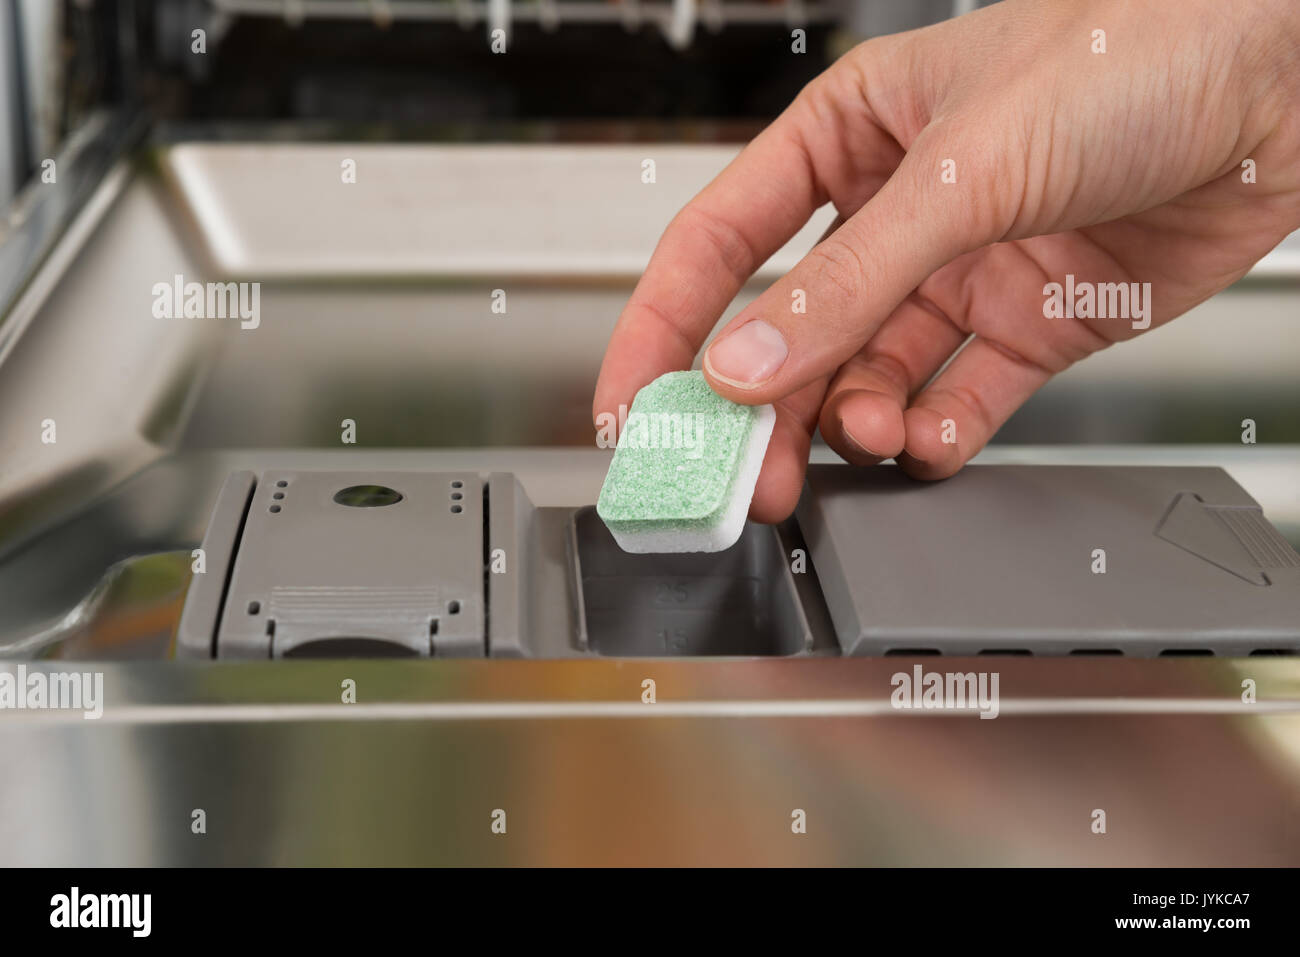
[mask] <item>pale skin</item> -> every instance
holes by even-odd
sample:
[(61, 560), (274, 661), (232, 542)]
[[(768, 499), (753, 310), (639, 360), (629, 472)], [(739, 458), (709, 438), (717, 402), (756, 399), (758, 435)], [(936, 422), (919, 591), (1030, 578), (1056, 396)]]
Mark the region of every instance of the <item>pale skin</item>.
[[(940, 479), (955, 474), (1047, 379), (1098, 350), (1141, 333), (1124, 320), (1044, 318), (1044, 286), (1072, 274), (1080, 281), (1151, 283), (1151, 329), (1162, 325), (1233, 283), (1300, 223), (1300, 4), (1293, 0), (1007, 0), (953, 21), (860, 44), (807, 86), (790, 106), (672, 220), (618, 321), (597, 382), (593, 412), (615, 414), (643, 386), (665, 372), (688, 368), (743, 283), (823, 205), (833, 203), (842, 222), (794, 268), (730, 321), (703, 355), (703, 371), (716, 392), (741, 404), (774, 403), (778, 418), (749, 514), (759, 522), (788, 517), (798, 499), (814, 431), (854, 465), (893, 459), (917, 479)], [(792, 311), (796, 289), (806, 298), (806, 314)], [(1242, 182), (1247, 160), (1253, 161), (1255, 183)], [(1102, 29), (1107, 52), (1093, 52)]]

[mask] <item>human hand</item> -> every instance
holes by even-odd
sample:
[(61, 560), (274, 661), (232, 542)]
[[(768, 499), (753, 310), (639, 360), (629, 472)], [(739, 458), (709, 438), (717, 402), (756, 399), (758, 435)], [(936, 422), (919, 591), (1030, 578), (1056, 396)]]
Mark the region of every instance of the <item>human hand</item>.
[[(814, 429), (849, 462), (866, 465), (892, 457), (912, 476), (929, 479), (950, 476), (982, 448), (1010, 415), (1053, 375), (1101, 348), (1167, 322), (1230, 284), (1300, 224), (1300, 5), (1293, 0), (1151, 0), (1147, 2), (1008, 0), (954, 20), (859, 45), (806, 87), (785, 111), (672, 220), (617, 324), (597, 382), (593, 413), (616, 413), (643, 386), (665, 372), (688, 368), (724, 310), (750, 275), (828, 201), (835, 205), (843, 224), (728, 324), (703, 357), (704, 373), (715, 391), (740, 404), (775, 403), (778, 418), (749, 514), (758, 521), (780, 521), (797, 503)], [(1049, 283), (1065, 284), (1069, 274), (1075, 284), (1138, 283), (1127, 317), (1048, 317)]]

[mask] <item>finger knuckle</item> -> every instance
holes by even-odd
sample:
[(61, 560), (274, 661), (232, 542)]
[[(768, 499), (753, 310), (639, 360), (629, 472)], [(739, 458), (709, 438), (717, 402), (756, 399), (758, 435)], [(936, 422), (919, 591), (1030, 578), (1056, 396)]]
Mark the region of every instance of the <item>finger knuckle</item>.
[(816, 284), (833, 288), (847, 301), (855, 301), (861, 297), (866, 287), (867, 279), (866, 263), (861, 255), (849, 242), (834, 236), (816, 246), (809, 255), (812, 276)]
[(679, 222), (687, 228), (700, 233), (715, 252), (729, 273), (741, 281), (746, 280), (756, 267), (756, 252), (741, 229), (723, 218), (697, 206), (691, 205), (681, 211)]
[(973, 453), (983, 446), (985, 440), (995, 432), (999, 423), (980, 395), (977, 390), (962, 385), (950, 385), (935, 391), (937, 395), (946, 396), (958, 405), (976, 426), (981, 437), (969, 454)]

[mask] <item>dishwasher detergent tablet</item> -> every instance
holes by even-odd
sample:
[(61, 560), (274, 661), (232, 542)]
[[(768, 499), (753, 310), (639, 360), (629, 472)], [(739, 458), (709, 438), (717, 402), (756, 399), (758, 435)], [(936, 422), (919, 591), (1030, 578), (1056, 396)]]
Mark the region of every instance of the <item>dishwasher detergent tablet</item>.
[(621, 548), (631, 553), (717, 552), (732, 546), (740, 536), (775, 421), (773, 406), (741, 406), (720, 396), (711, 389), (700, 371), (666, 373), (639, 391), (635, 397), (598, 500), (597, 512)]

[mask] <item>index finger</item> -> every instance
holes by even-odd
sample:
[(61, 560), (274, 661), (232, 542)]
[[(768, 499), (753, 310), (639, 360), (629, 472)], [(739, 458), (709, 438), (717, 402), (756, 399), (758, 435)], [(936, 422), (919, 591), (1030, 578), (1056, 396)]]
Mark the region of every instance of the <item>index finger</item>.
[(637, 390), (667, 372), (688, 369), (725, 308), (756, 269), (787, 242), (827, 199), (818, 184), (798, 128), (788, 111), (757, 136), (723, 171), (674, 217), (660, 240), (645, 271), (620, 316), (608, 346), (595, 391), (593, 418), (605, 412), (617, 415), (619, 405), (629, 405)]

